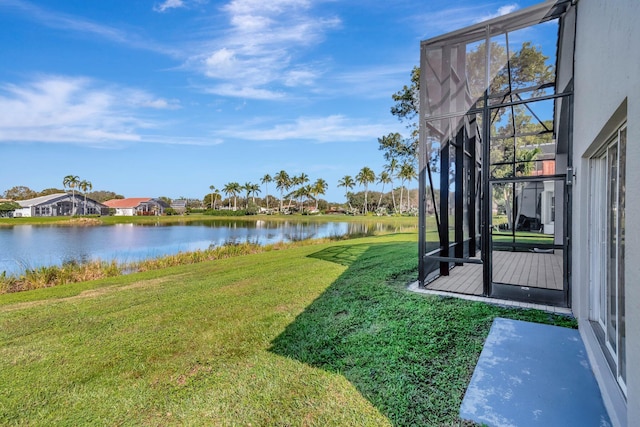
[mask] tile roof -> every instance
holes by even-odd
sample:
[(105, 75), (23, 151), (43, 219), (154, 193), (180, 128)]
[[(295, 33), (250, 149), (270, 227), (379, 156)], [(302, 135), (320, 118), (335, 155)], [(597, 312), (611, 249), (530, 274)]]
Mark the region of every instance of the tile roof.
[(102, 203), (111, 208), (134, 208), (138, 206), (142, 203), (152, 200), (151, 198), (128, 198), (124, 199), (111, 199)]

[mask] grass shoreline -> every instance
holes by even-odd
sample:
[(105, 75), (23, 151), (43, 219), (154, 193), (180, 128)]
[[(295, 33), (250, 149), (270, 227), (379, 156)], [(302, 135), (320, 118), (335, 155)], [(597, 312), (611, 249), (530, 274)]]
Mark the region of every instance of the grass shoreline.
[(279, 242), (267, 245), (246, 242), (242, 243), (231, 243), (205, 249), (160, 256), (131, 262), (121, 263), (114, 261), (99, 260), (67, 262), (60, 266), (56, 265), (31, 268), (18, 275), (8, 275), (4, 272), (0, 273), (0, 295), (10, 293), (20, 292), (118, 276), (166, 268), (181, 265), (188, 265), (203, 262), (296, 247), (312, 245), (341, 240), (356, 239), (370, 234), (356, 234), (309, 239), (291, 242)]
[(0, 227), (6, 226), (35, 225), (75, 226), (83, 225), (81, 220), (86, 219), (86, 225), (138, 224), (143, 225), (161, 223), (184, 223), (204, 221), (225, 221), (254, 222), (260, 220), (282, 222), (369, 222), (387, 222), (401, 224), (417, 224), (418, 218), (414, 216), (376, 216), (372, 215), (360, 216), (336, 214), (318, 215), (269, 215), (263, 214), (239, 216), (220, 216), (200, 214), (192, 214), (188, 215), (162, 216), (113, 216), (91, 217), (41, 217), (19, 218), (0, 218)]
[[(15, 274), (0, 273), (0, 294), (11, 293), (115, 276), (137, 272), (205, 261), (296, 246), (360, 237), (363, 233), (347, 236), (337, 236), (319, 239), (313, 239), (309, 242), (282, 242), (268, 245), (246, 244), (230, 244), (208, 249), (161, 256), (133, 262), (121, 263), (111, 260), (71, 261), (60, 265), (44, 266), (33, 268), (26, 268), (21, 273)], [(0, 218), (0, 225), (71, 226), (106, 226), (124, 223), (142, 225), (161, 223), (169, 225), (206, 221), (220, 221), (255, 222), (259, 221), (298, 222), (337, 222), (382, 223), (396, 228), (396, 230), (413, 229), (417, 228), (417, 219), (413, 217), (358, 217), (343, 215), (324, 215), (314, 216), (292, 215), (260, 215), (232, 217), (197, 214), (198, 215), (151, 217), (142, 216), (126, 217), (79, 217), (69, 218), (65, 217), (11, 218)]]

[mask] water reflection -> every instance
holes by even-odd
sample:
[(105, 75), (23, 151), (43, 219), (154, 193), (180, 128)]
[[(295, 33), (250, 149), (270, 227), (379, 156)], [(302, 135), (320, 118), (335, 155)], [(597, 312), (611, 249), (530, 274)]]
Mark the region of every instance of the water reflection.
[(5, 271), (9, 274), (19, 274), (25, 270), (47, 265), (60, 265), (64, 263), (99, 259), (107, 261), (129, 262), (171, 254), (205, 249), (227, 244), (252, 243), (264, 245), (280, 242), (290, 242), (316, 238), (363, 234), (385, 231), (397, 231), (396, 226), (384, 223), (330, 222), (323, 223), (300, 221), (272, 221), (259, 219), (254, 221), (238, 220), (217, 220), (167, 223), (135, 224), (123, 224), (93, 227), (45, 226), (23, 225), (12, 227), (0, 228), (0, 272)]

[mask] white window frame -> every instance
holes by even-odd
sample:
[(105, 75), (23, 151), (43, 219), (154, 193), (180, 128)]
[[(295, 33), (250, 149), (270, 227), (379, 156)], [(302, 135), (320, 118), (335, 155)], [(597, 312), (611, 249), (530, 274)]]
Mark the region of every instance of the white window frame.
[(608, 279), (609, 267), (608, 259), (611, 247), (609, 215), (611, 207), (609, 155), (611, 147), (617, 149), (615, 169), (617, 173), (617, 190), (614, 196), (615, 202), (616, 220), (615, 229), (617, 233), (615, 239), (616, 245), (615, 252), (620, 251), (619, 238), (621, 231), (618, 222), (618, 211), (620, 204), (619, 190), (620, 186), (620, 148), (622, 132), (626, 134), (627, 124), (623, 122), (589, 161), (590, 176), (589, 189), (589, 226), (590, 304), (589, 311), (590, 319), (600, 330), (601, 339), (600, 343), (610, 362), (613, 373), (625, 397), (627, 391), (626, 384), (621, 371), (621, 365), (627, 365), (621, 360), (620, 349), (620, 340), (621, 336), (620, 325), (624, 323), (621, 318), (619, 287), (620, 279), (619, 275), (622, 271), (620, 264), (624, 265), (624, 260), (617, 253), (613, 267), (615, 310), (615, 336), (611, 336), (608, 326), (610, 318), (607, 298), (611, 298)]

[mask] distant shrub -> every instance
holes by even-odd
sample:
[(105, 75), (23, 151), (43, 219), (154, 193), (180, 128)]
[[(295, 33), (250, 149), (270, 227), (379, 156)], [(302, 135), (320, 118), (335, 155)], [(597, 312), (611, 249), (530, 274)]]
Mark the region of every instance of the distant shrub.
[(318, 210), (305, 208), (302, 212), (302, 215), (306, 215), (315, 216), (322, 215), (322, 212)]
[(246, 211), (244, 210), (235, 210), (237, 211), (229, 210), (208, 210), (204, 212), (205, 215), (224, 216), (242, 216), (246, 215)]
[(259, 213), (259, 209), (258, 205), (254, 203), (250, 203), (248, 207), (245, 212), (246, 215), (255, 215)]
[(389, 212), (387, 208), (383, 206), (380, 207), (375, 210), (375, 215), (378, 216), (385, 216), (389, 215)]
[(116, 261), (107, 262), (101, 261), (68, 260), (61, 266), (46, 266), (26, 269), (25, 272), (17, 277), (9, 276), (4, 271), (0, 276), (0, 294), (43, 288), (72, 283), (116, 276), (123, 274), (121, 268)]

